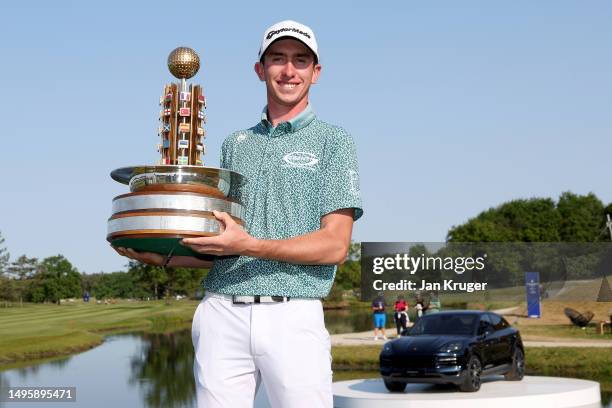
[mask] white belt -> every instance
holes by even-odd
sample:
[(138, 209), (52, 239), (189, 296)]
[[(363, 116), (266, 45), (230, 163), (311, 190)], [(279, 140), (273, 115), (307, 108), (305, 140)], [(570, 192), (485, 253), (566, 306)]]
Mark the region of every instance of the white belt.
[(229, 295), (211, 292), (207, 292), (206, 295), (209, 296), (226, 300), (230, 300), (234, 304), (248, 304), (271, 303), (277, 303), (288, 302), (291, 297), (281, 296), (249, 295)]

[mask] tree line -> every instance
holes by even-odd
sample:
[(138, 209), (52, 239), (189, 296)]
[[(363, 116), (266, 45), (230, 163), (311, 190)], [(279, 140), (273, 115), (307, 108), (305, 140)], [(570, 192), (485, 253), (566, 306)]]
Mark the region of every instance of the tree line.
[[(4, 238), (0, 235), (0, 299), (6, 301), (40, 302), (59, 303), (60, 299), (80, 297), (87, 293), (98, 299), (116, 298), (157, 299), (178, 295), (197, 298), (202, 295), (201, 283), (209, 270), (192, 268), (161, 268), (130, 261), (126, 271), (88, 274), (79, 272), (63, 255), (50, 256), (41, 260), (22, 255), (11, 262)], [(605, 205), (594, 194), (580, 195), (565, 191), (556, 202), (549, 198), (537, 198), (513, 200), (482, 212), (463, 224), (451, 227), (447, 235), (447, 242), (600, 242), (611, 241), (606, 228), (606, 214), (612, 214), (612, 203)], [(350, 247), (348, 258), (338, 268), (334, 284), (328, 300), (341, 300), (343, 291), (359, 288), (361, 276), (360, 265), (360, 243), (353, 243)]]
[(482, 212), (475, 217), (460, 225), (451, 227), (447, 235), (447, 241), (452, 242), (599, 242), (610, 241), (610, 235), (606, 227), (606, 214), (612, 214), (612, 203), (605, 206), (595, 194), (579, 195), (569, 192), (563, 192), (556, 202), (549, 198), (537, 198), (512, 200), (501, 205)]
[(59, 303), (61, 299), (80, 298), (86, 295), (100, 299), (124, 298), (139, 299), (158, 299), (179, 295), (189, 297), (200, 297), (200, 284), (208, 270), (190, 268), (161, 268), (130, 261), (126, 271), (87, 274), (79, 272), (65, 256), (59, 255), (48, 257), (41, 260), (23, 255), (11, 262), (9, 253), (4, 244), (5, 240), (0, 234), (0, 300), (7, 302)]
[[(0, 300), (7, 302), (59, 303), (61, 299), (80, 298), (86, 294), (97, 299), (129, 298), (134, 299), (160, 299), (177, 295), (193, 298), (199, 298), (203, 295), (202, 282), (208, 272), (208, 269), (188, 268), (162, 268), (131, 261), (127, 264), (127, 270), (108, 273), (97, 273), (89, 274), (79, 272), (65, 256), (59, 255), (48, 257), (41, 260), (23, 255), (11, 262), (9, 253), (4, 244), (5, 240), (0, 233)], [(331, 297), (341, 298), (341, 291), (359, 286), (360, 273), (359, 260), (359, 244), (352, 244), (349, 258), (338, 270), (336, 283)]]

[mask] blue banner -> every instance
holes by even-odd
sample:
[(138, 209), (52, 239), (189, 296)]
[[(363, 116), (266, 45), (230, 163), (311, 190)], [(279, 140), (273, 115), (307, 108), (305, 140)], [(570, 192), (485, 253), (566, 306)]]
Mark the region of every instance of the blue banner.
[(529, 318), (541, 318), (540, 297), (540, 285), (539, 272), (525, 272), (525, 280), (527, 303), (527, 314)]

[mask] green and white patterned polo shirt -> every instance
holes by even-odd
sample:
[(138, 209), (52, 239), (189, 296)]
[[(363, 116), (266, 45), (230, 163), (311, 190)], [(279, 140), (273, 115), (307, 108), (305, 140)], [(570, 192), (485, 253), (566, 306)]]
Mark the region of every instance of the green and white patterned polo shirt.
[[(247, 184), (233, 194), (246, 207), (245, 228), (254, 237), (264, 239), (284, 239), (308, 233), (319, 229), (321, 217), (338, 209), (353, 208), (355, 221), (363, 215), (360, 196), (358, 167), (355, 148), (352, 138), (344, 129), (326, 123), (316, 118), (309, 105), (304, 111), (288, 122), (283, 122), (272, 128), (264, 108), (261, 122), (252, 128), (231, 134), (222, 145), (221, 167), (236, 171), (247, 177)], [(336, 269), (336, 265), (301, 265), (244, 256), (234, 256), (217, 259), (203, 284), (207, 290), (230, 295), (269, 295), (322, 298), (327, 295), (332, 285)]]

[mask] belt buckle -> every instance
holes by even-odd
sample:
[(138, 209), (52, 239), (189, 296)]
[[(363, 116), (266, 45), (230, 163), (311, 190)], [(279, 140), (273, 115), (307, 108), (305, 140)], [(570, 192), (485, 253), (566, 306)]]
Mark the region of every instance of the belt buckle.
[(232, 295), (232, 303), (235, 304), (248, 304), (259, 303), (259, 296), (238, 295)]
[(278, 296), (265, 296), (257, 295), (253, 296), (243, 295), (232, 295), (232, 304), (248, 304), (271, 303), (281, 303), (287, 301), (289, 301), (290, 297)]

